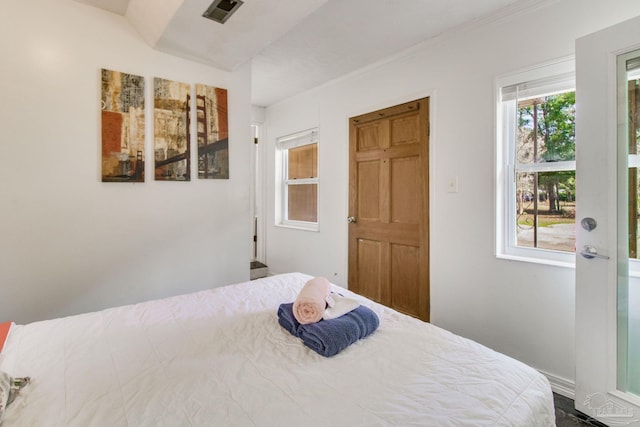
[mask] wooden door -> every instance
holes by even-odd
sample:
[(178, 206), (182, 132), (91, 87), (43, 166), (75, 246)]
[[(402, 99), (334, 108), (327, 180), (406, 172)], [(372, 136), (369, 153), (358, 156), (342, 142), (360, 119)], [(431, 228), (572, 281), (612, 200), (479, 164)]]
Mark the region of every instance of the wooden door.
[(428, 98), (351, 118), (350, 123), (349, 246), (349, 289), (401, 312), (429, 321), (429, 309), (428, 150), (429, 121)]

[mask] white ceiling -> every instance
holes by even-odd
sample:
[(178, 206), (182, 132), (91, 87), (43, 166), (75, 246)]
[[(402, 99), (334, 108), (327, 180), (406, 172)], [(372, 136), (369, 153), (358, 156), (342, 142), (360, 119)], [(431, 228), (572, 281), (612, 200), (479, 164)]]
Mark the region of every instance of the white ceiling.
[(519, 0), (247, 0), (224, 25), (201, 17), (213, 0), (76, 0), (126, 17), (150, 46), (161, 51), (208, 64), (224, 70), (232, 70), (252, 59), (252, 101), (254, 105), (266, 106), (386, 58), (450, 29), (490, 15)]

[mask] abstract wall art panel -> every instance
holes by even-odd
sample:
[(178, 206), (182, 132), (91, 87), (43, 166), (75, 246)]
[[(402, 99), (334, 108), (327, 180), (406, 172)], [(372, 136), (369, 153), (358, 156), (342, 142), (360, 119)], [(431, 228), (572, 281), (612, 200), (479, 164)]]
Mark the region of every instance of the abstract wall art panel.
[(201, 84), (196, 84), (196, 109), (197, 131), (198, 169), (198, 178), (205, 179), (229, 179), (229, 158), (227, 90)]
[(101, 69), (101, 132), (102, 154), (102, 182), (144, 182), (144, 168), (145, 114), (144, 77), (110, 70)]
[(191, 172), (190, 167), (191, 163), (190, 136), (190, 84), (177, 82), (160, 78), (154, 78), (154, 141), (155, 179), (165, 181), (190, 181)]

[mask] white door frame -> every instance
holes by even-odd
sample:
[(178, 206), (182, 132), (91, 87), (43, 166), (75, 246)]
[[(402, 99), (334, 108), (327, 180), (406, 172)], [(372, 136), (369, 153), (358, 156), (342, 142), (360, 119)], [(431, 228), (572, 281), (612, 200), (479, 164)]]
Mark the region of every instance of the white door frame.
[(264, 208), (265, 204), (265, 163), (265, 139), (263, 136), (263, 122), (256, 122), (252, 124), (258, 132), (251, 132), (257, 142), (254, 146), (252, 152), (252, 170), (251, 225), (252, 235), (257, 234), (256, 250), (254, 254), (254, 244), (251, 245), (251, 261), (259, 261), (266, 264), (266, 241), (265, 212)]

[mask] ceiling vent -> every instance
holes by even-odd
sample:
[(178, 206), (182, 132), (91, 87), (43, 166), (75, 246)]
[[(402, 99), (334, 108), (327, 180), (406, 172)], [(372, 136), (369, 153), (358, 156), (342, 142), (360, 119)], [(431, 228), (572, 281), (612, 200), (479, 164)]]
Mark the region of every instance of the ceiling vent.
[(239, 7), (243, 4), (243, 0), (215, 0), (204, 13), (202, 16), (220, 23), (224, 24)]

